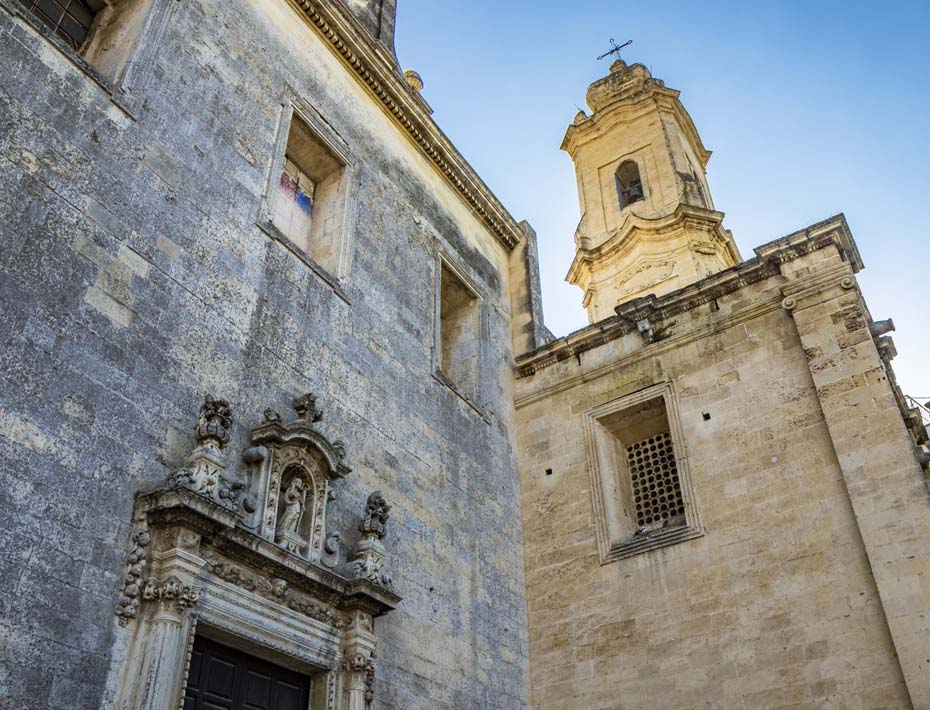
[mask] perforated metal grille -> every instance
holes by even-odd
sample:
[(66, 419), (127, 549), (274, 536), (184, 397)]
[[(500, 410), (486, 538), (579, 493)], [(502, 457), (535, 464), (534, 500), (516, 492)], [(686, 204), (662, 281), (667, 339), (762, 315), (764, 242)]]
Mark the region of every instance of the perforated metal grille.
[(637, 523), (638, 527), (651, 526), (669, 521), (684, 514), (684, 506), (671, 437), (669, 432), (664, 432), (631, 445), (626, 449), (633, 492)]

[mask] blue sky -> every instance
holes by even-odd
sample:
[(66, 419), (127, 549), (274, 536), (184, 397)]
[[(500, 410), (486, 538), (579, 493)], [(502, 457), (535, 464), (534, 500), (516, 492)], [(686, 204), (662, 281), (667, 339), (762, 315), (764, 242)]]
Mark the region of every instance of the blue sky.
[(597, 62), (595, 57), (609, 48), (609, 37), (635, 42), (623, 52), (627, 62), (642, 62), (669, 86), (678, 89), (707, 147), (714, 152), (708, 168), (710, 190), (746, 259), (754, 247), (841, 211), (845, 213), (867, 268), (858, 276), (874, 319), (894, 318), (898, 353), (893, 366), (906, 393), (930, 398), (930, 327), (930, 226), (924, 216), (930, 197), (930, 2), (616, 2), (577, 0), (571, 3), (475, 0), (465, 3), (431, 0), (398, 0), (397, 49), (402, 68), (418, 70), (425, 82), (424, 96), (435, 109), (434, 118), (517, 219), (527, 219), (538, 232), (546, 324), (559, 336), (586, 324), (580, 290), (563, 282), (574, 251), (573, 236), (579, 213), (573, 166), (559, 144), (590, 83), (607, 72), (608, 60)]

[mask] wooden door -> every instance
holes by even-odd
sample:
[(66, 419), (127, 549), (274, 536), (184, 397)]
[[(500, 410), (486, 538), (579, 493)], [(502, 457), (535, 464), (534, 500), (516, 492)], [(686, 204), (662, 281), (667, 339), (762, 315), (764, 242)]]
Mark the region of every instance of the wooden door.
[(310, 678), (202, 637), (196, 636), (193, 648), (183, 710), (308, 710), (309, 700)]

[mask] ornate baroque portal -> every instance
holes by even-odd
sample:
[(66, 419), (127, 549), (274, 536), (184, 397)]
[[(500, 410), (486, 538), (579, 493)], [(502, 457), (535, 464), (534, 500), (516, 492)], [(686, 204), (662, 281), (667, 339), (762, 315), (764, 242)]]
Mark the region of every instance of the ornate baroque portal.
[(252, 431), (252, 446), (243, 451), (244, 477), (227, 470), (227, 447), (232, 419), (228, 402), (206, 397), (195, 432), (198, 444), (184, 465), (163, 487), (136, 495), (134, 533), (116, 609), (118, 624), (105, 704), (124, 710), (158, 710), (181, 707), (195, 632), (312, 677), (310, 709), (315, 710), (365, 710), (373, 698), (375, 643), (372, 619), (395, 608), (400, 601), (386, 568), (383, 540), (390, 509), (380, 492), (371, 493), (359, 522), (360, 539), (348, 560), (343, 560), (339, 533), (326, 527), (332, 484), (352, 472), (343, 442), (331, 441), (318, 430), (322, 415), (312, 394), (293, 400), (296, 418), (286, 423), (276, 411), (266, 410), (261, 424)]

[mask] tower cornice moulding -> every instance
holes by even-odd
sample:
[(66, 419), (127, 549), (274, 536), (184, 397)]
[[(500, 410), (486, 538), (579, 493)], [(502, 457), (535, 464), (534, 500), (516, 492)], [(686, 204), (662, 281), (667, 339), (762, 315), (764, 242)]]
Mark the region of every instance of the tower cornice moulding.
[(674, 116), (694, 147), (702, 168), (706, 168), (712, 152), (705, 147), (693, 121), (679, 99), (680, 91), (662, 86), (653, 86), (637, 97), (618, 99), (583, 120), (570, 124), (567, 129), (560, 148), (571, 155), (584, 144), (602, 135), (618, 124), (631, 121), (635, 117), (653, 111), (670, 113)]
[[(623, 252), (629, 251), (646, 233), (650, 238), (658, 239), (679, 234), (683, 228), (699, 228), (727, 243), (728, 232), (722, 226), (724, 213), (681, 203), (674, 212), (656, 219), (643, 218), (630, 211), (625, 217), (623, 223), (602, 243), (592, 248), (578, 248), (566, 277), (569, 283), (577, 283), (594, 262), (611, 259)], [(741, 258), (735, 247), (732, 256), (734, 263), (739, 263)]]
[(502, 246), (510, 252), (521, 240), (522, 234), (515, 220), (431, 118), (429, 110), (422, 98), (414, 91), (400, 72), (388, 52), (369, 37), (358, 21), (337, 0), (287, 0), (290, 4), (321, 37), (334, 53), (344, 62), (351, 72), (374, 96), (388, 115), (407, 135), (491, 232)]

